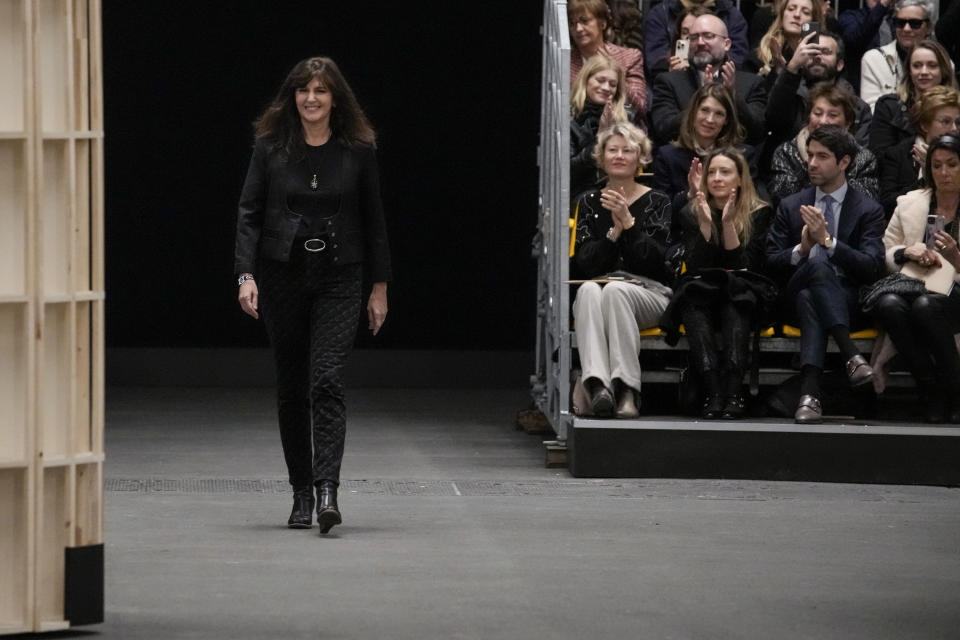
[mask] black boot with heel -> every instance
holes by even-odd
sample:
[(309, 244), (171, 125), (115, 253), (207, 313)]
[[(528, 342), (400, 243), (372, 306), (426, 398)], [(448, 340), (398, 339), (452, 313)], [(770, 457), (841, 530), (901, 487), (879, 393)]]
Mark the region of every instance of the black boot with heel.
[(314, 494), (312, 486), (296, 488), (294, 492), (293, 507), (288, 522), (288, 528), (305, 529), (312, 527), (312, 515), (315, 502)]
[(331, 480), (323, 480), (318, 484), (317, 489), (319, 500), (317, 507), (317, 519), (321, 534), (327, 534), (333, 526), (341, 524), (342, 520), (337, 501), (337, 483)]

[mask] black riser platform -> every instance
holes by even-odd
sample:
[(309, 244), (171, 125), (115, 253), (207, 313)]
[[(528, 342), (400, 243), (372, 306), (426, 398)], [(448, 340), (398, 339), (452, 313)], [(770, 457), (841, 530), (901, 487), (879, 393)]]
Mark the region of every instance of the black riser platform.
[(647, 421), (585, 420), (577, 418), (568, 435), (569, 471), (574, 477), (602, 477), (715, 478), (946, 485), (960, 485), (960, 429), (953, 427), (879, 427), (833, 425), (801, 427), (792, 424)]

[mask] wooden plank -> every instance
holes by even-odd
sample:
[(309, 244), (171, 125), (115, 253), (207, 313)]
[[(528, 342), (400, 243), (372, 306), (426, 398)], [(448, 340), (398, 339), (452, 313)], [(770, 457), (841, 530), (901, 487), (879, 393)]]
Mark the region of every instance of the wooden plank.
[(545, 464), (546, 468), (566, 468), (569, 462), (568, 455), (568, 450), (566, 444), (558, 441), (544, 441), (545, 451)]
[(28, 493), (28, 479), (31, 469), (24, 467), (16, 469), (0, 469), (0, 511), (4, 516), (0, 521), (0, 557), (4, 558), (4, 562), (0, 563), (0, 630), (9, 629), (8, 633), (24, 630), (28, 623), (27, 595), (28, 583), (28, 526), (29, 520)]
[(74, 0), (72, 15), (72, 46), (71, 50), (73, 67), (73, 97), (74, 129), (81, 131), (90, 129), (89, 102), (89, 73), (88, 8), (86, 0)]

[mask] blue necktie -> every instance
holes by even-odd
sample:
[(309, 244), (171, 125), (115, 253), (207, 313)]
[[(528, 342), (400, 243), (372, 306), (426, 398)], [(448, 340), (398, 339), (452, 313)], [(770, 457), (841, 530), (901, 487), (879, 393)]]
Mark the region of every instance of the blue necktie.
[[(831, 196), (827, 195), (822, 200), (823, 213), (826, 224), (827, 233), (832, 237), (835, 237), (836, 217), (833, 207), (834, 200)], [(812, 261), (827, 261), (829, 257), (826, 248), (820, 244), (816, 244), (811, 250), (808, 259)]]

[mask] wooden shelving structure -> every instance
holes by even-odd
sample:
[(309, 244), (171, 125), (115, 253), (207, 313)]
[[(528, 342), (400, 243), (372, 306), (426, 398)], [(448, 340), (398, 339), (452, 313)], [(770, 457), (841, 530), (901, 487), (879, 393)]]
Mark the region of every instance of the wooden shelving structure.
[(101, 0), (0, 0), (0, 321), (0, 634), (52, 631), (103, 620), (104, 321), (103, 138), (101, 28)]

